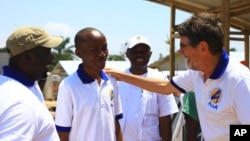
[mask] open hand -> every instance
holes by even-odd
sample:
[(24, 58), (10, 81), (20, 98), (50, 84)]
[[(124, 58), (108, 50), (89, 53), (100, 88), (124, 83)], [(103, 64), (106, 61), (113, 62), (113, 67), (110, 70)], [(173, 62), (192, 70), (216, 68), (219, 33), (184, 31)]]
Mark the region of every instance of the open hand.
[(125, 73), (116, 69), (107, 67), (108, 68), (104, 68), (104, 72), (108, 74), (109, 75), (113, 76), (114, 77), (118, 80), (120, 80), (121, 74)]

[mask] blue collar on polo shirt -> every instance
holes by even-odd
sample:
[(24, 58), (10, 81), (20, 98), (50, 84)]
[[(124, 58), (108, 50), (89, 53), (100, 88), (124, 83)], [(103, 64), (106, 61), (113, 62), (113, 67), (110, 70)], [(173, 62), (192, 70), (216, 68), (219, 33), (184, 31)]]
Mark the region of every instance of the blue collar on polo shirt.
[(3, 75), (6, 76), (7, 76), (14, 79), (18, 81), (24, 85), (28, 87), (30, 87), (34, 85), (35, 81), (32, 80), (19, 71), (15, 69), (8, 66), (3, 66)]
[(229, 60), (229, 56), (225, 50), (222, 52), (222, 54), (218, 64), (217, 65), (214, 71), (210, 77), (210, 79), (217, 79), (222, 76), (222, 75), (225, 71), (227, 67)]
[[(92, 78), (87, 74), (86, 73), (83, 69), (83, 63), (82, 63), (80, 64), (79, 65), (77, 71), (77, 73), (79, 77), (83, 83), (90, 83), (96, 80)], [(101, 70), (100, 75), (101, 75), (101, 79), (105, 80), (106, 82), (108, 79), (108, 78), (104, 72), (102, 71), (104, 70)]]

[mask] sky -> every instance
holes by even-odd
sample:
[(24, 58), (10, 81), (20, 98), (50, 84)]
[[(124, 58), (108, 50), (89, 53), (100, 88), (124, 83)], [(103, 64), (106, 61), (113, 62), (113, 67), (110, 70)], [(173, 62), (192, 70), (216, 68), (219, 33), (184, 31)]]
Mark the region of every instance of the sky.
[[(74, 44), (73, 40), (76, 33), (83, 28), (88, 27), (93, 27), (98, 29), (105, 34), (108, 42), (109, 54), (119, 54), (124, 51), (123, 45), (131, 36), (140, 35), (145, 37), (149, 40), (153, 54), (150, 61), (153, 62), (157, 60), (160, 54), (164, 56), (169, 55), (169, 47), (165, 42), (170, 36), (170, 8), (166, 6), (144, 0), (0, 0), (0, 47), (5, 47), (5, 42), (11, 32), (21, 26), (40, 26), (53, 35), (62, 36), (65, 38), (69, 37), (70, 41), (69, 46)], [(176, 14), (176, 24), (183, 22), (191, 16), (191, 14), (183, 11), (178, 10)], [(235, 41), (232, 46), (239, 47), (239, 50), (243, 50), (243, 44)], [(178, 41), (176, 44), (176, 50), (180, 47)]]

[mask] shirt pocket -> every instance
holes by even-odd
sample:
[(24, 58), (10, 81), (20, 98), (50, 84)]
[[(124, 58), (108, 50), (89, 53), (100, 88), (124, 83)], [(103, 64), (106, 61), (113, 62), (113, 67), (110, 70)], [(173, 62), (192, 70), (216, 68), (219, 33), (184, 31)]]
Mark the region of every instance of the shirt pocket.
[(145, 110), (145, 114), (143, 118), (143, 121), (144, 125), (158, 125), (159, 119), (158, 113), (158, 109), (157, 96), (151, 93), (144, 93), (143, 96), (145, 99), (143, 99), (147, 101), (145, 107), (146, 105)]
[(145, 113), (147, 114), (158, 115), (158, 104), (157, 95), (156, 95), (152, 93), (143, 93), (143, 97), (145, 101), (146, 99), (146, 103), (145, 107), (146, 105)]

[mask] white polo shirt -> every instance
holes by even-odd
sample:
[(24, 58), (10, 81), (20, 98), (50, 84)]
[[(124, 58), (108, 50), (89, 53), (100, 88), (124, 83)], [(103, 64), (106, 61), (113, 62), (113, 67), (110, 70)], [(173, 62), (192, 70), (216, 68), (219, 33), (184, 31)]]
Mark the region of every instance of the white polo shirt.
[[(27, 86), (19, 82), (25, 82), (24, 76), (21, 80), (20, 73), (14, 71), (6, 66), (4, 69), (4, 75), (5, 73), (9, 76), (0, 75), (0, 141), (21, 141), (25, 140), (32, 141), (30, 140), (41, 141), (59, 141), (59, 138), (57, 134), (53, 118), (49, 112), (47, 108), (31, 90)], [(15, 75), (11, 72), (16, 72)]]
[(194, 90), (199, 118), (203, 134), (206, 141), (229, 141), (229, 131), (230, 125), (235, 124), (250, 124), (250, 109), (249, 111), (250, 103), (250, 72), (248, 68), (243, 65), (228, 58), (228, 55), (223, 51), (223, 55), (220, 61), (215, 70), (208, 80), (204, 83), (202, 73), (195, 71), (189, 70), (184, 74), (173, 77), (171, 83), (183, 92), (188, 91)]
[(57, 129), (59, 131), (70, 132), (69, 139), (71, 141), (116, 141), (115, 128), (115, 120), (122, 118), (122, 109), (116, 80), (105, 74), (101, 72), (102, 77), (100, 86), (96, 80), (91, 78), (81, 69), (81, 64), (76, 72), (66, 78), (60, 83), (59, 87), (55, 120)]
[[(144, 90), (139, 87), (130, 84), (122, 81), (119, 81), (119, 91), (121, 96), (123, 111), (123, 117), (120, 121), (121, 128), (123, 133), (123, 141), (160, 141), (161, 139), (159, 128), (159, 118), (165, 116), (178, 112), (178, 108), (175, 100), (172, 94), (168, 95), (159, 94), (151, 92)], [(148, 68), (148, 72), (141, 76), (146, 77), (150, 77), (162, 79), (163, 77), (159, 71)], [(127, 68), (125, 73), (132, 73)]]

